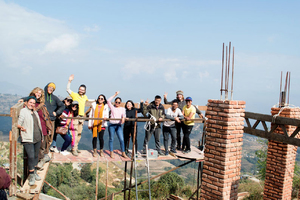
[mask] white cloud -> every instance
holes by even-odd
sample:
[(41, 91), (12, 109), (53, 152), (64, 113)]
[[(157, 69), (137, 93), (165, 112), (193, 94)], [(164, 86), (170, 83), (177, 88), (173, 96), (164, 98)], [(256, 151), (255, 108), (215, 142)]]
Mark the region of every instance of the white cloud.
[[(1, 29), (0, 34), (0, 47), (1, 45), (0, 54), (0, 65), (8, 67), (19, 68), (29, 72), (29, 70), (25, 66), (31, 66), (32, 69), (39, 67), (41, 63), (50, 63), (54, 60), (58, 61), (58, 56), (64, 55), (73, 51), (79, 45), (80, 35), (70, 29), (63, 21), (44, 16), (38, 13), (24, 8), (14, 3), (7, 3), (0, 0), (0, 25)], [(48, 56), (46, 53), (55, 53), (57, 54)], [(68, 59), (68, 57), (63, 57), (64, 59)]]
[(100, 29), (98, 25), (94, 25), (91, 27), (86, 27), (85, 26), (84, 31), (89, 32), (98, 32)]
[(166, 82), (171, 83), (179, 79), (178, 74), (180, 75), (180, 79), (184, 79), (188, 77), (192, 76), (196, 73), (202, 74), (202, 77), (207, 77), (209, 72), (203, 73), (203, 69), (210, 68), (219, 64), (219, 61), (213, 60), (190, 60), (187, 58), (136, 58), (132, 59), (126, 63), (122, 70), (126, 75), (124, 79), (132, 79), (133, 75), (144, 74), (142, 73), (148, 74), (152, 74), (156, 73), (158, 75), (163, 73), (163, 77)]
[(45, 52), (49, 52), (54, 53), (54, 52), (67, 53), (71, 50), (78, 46), (78, 44), (79, 36), (76, 34), (71, 35), (69, 34), (65, 34), (55, 38), (45, 45)]

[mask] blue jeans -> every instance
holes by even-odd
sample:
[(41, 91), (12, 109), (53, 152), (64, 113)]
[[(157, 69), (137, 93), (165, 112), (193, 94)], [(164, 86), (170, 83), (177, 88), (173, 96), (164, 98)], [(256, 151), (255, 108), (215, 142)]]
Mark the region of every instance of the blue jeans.
[(113, 151), (113, 146), (114, 134), (116, 133), (118, 137), (120, 143), (121, 151), (123, 152), (125, 151), (124, 142), (123, 133), (121, 124), (109, 124), (108, 128), (109, 134), (109, 145), (110, 151)]
[(62, 151), (66, 150), (71, 143), (72, 142), (72, 138), (70, 134), (70, 131), (67, 131), (69, 132), (65, 135), (61, 135), (64, 140), (64, 142), (62, 146), (61, 151)]

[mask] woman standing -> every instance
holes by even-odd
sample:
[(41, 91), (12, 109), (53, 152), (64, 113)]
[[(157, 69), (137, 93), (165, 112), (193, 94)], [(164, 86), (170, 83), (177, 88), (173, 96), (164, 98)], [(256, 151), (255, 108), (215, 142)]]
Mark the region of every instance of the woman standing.
[(40, 119), (38, 113), (34, 110), (36, 101), (36, 97), (32, 96), (28, 96), (26, 100), (26, 106), (22, 109), (21, 109), (18, 121), (18, 125), (17, 127), (21, 130), (20, 134), (21, 140), (21, 144), (23, 144), (26, 152), (28, 156), (29, 182), (30, 186), (34, 185), (36, 180), (38, 181), (42, 179), (39, 176), (36, 172), (36, 166), (38, 162), (38, 157), (39, 151), (43, 137), (42, 129)]
[[(104, 140), (103, 138), (105, 130), (107, 126), (107, 121), (103, 120), (96, 120), (90, 119), (88, 123), (88, 127), (91, 131), (92, 129), (93, 137), (92, 143), (93, 147), (93, 156), (94, 158), (97, 154), (97, 137), (99, 138), (100, 148), (100, 155), (102, 158), (103, 154)], [(109, 111), (106, 98), (103, 94), (100, 94), (95, 102), (92, 103), (91, 107), (91, 111), (89, 115), (89, 118), (108, 118), (109, 116)]]
[[(130, 137), (132, 138), (132, 142), (133, 142), (134, 126), (135, 122), (133, 121), (126, 121), (125, 120), (123, 133), (124, 135), (125, 153), (128, 154), (129, 143)], [(128, 100), (125, 105), (126, 113), (126, 119), (132, 118), (136, 118), (136, 112), (138, 113), (142, 113), (143, 104), (143, 100), (141, 100), (140, 107), (140, 109), (135, 108), (135, 106), (132, 100)], [(138, 148), (137, 143), (137, 133), (136, 135), (135, 141), (135, 145), (136, 153)], [(137, 126), (136, 129), (137, 131)]]
[(112, 105), (111, 100), (119, 94), (119, 91), (112, 96), (108, 99), (108, 105), (111, 111), (111, 115), (110, 118), (121, 118), (121, 120), (111, 120), (108, 127), (109, 133), (109, 142), (110, 154), (111, 158), (114, 158), (113, 147), (114, 134), (116, 133), (118, 137), (120, 144), (122, 153), (122, 157), (127, 158), (126, 153), (125, 155), (124, 138), (123, 140), (122, 126), (121, 126), (125, 121), (126, 116), (125, 109), (122, 107), (120, 107), (121, 102), (122, 102), (120, 97), (117, 97), (115, 100), (114, 106)]
[(62, 146), (60, 154), (67, 155), (70, 153), (66, 151), (69, 145), (71, 144), (72, 148), (73, 148), (75, 144), (76, 130), (78, 123), (78, 119), (67, 119), (63, 117), (77, 117), (78, 115), (78, 110), (79, 104), (77, 101), (73, 101), (71, 105), (64, 110), (60, 118), (61, 118), (60, 124), (57, 126), (62, 127), (67, 127), (68, 129), (68, 130), (67, 134), (63, 135), (61, 135), (64, 140), (64, 142)]
[[(47, 109), (45, 103), (45, 99), (44, 92), (42, 88), (36, 87), (30, 92), (29, 96), (33, 96), (36, 97), (36, 101), (34, 110), (38, 113), (41, 124), (43, 136), (44, 136), (44, 139), (41, 145), (38, 158), (39, 160), (37, 167), (38, 169), (42, 168), (45, 163), (50, 161), (50, 157), (49, 156), (46, 152), (47, 152), (46, 149), (49, 149), (49, 145), (47, 145), (47, 141), (50, 140), (50, 136), (52, 128), (52, 123)], [(27, 97), (23, 98), (18, 102), (23, 102)]]

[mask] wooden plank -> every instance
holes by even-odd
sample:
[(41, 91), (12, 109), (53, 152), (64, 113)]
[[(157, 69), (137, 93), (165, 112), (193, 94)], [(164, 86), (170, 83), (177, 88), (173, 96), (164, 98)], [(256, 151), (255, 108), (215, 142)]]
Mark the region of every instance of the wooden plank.
[(289, 136), (287, 132), (286, 127), (284, 125), (280, 125), (281, 128), (283, 132), (286, 137), (290, 137)]
[[(196, 105), (197, 108), (201, 111), (205, 111), (207, 110), (207, 106), (200, 106)], [(85, 105), (85, 107), (89, 108), (93, 102), (96, 102), (94, 101), (87, 101)], [(167, 109), (172, 106), (169, 104), (162, 104), (166, 110)], [(134, 103), (134, 104), (136, 108), (140, 108), (140, 103)], [(122, 107), (125, 107), (125, 103), (127, 102), (123, 102), (119, 105)]]
[(300, 131), (300, 127), (297, 127), (291, 135), (290, 137), (295, 137), (298, 133)]
[(246, 123), (249, 128), (251, 128), (251, 124), (248, 118), (245, 118)]
[(258, 114), (260, 113), (245, 112), (245, 118), (249, 118), (258, 120), (263, 121), (274, 122), (272, 123), (287, 125), (298, 126), (296, 127), (300, 126), (300, 121), (299, 119), (283, 117), (277, 116), (274, 120), (272, 115)]
[(300, 139), (296, 138), (286, 137), (285, 135), (274, 133), (272, 133), (260, 130), (250, 128), (246, 127), (244, 127), (244, 132), (249, 134), (264, 138), (275, 141), (284, 143), (293, 145), (298, 146), (300, 147)]
[(262, 121), (262, 125), (263, 125), (265, 131), (268, 131), (268, 129), (265, 121)]
[(260, 122), (260, 120), (257, 120), (253, 126), (252, 128), (255, 129), (257, 127)]
[[(44, 184), (44, 183), (51, 161), (46, 163), (45, 163), (43, 167), (43, 170), (39, 171), (39, 169), (37, 172), (38, 174), (41, 178), (41, 180), (35, 182), (35, 185), (31, 186), (29, 186), (29, 181), (27, 178), (22, 188), (20, 189), (21, 193), (39, 194), (41, 191)], [(50, 158), (52, 158), (52, 154), (50, 154)]]

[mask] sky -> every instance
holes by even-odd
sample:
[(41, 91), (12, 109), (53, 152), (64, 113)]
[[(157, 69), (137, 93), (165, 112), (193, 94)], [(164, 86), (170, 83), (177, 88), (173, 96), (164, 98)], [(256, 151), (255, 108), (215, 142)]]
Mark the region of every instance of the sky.
[(87, 97), (94, 100), (100, 93), (110, 97), (118, 90), (123, 101), (130, 99), (137, 103), (141, 99), (153, 99), (156, 94), (163, 96), (166, 91), (169, 100), (176, 98), (176, 90), (183, 90), (186, 97), (191, 96), (195, 105), (206, 105), (208, 99), (220, 99), (222, 56), (222, 43), (228, 46), (230, 41), (235, 50), (233, 100), (246, 100), (246, 111), (269, 114), (272, 106), (278, 103), (280, 91), (280, 73), (291, 72), (291, 81), (290, 104), (298, 106), (300, 82), (299, 72), (300, 62), (300, 11), (300, 1), (259, 1), (255, 0), (235, 1), (170, 0), (160, 1), (117, 1), (87, 1), (67, 0), (63, 1), (13, 0), (0, 0), (0, 93), (5, 92), (5, 87), (10, 84), (20, 88), (20, 94), (27, 94), (35, 87), (43, 87), (50, 82), (56, 83), (55, 94), (63, 97), (67, 95), (66, 88), (69, 75), (74, 74), (75, 78), (71, 85), (72, 91), (77, 91), (79, 84), (87, 85)]

